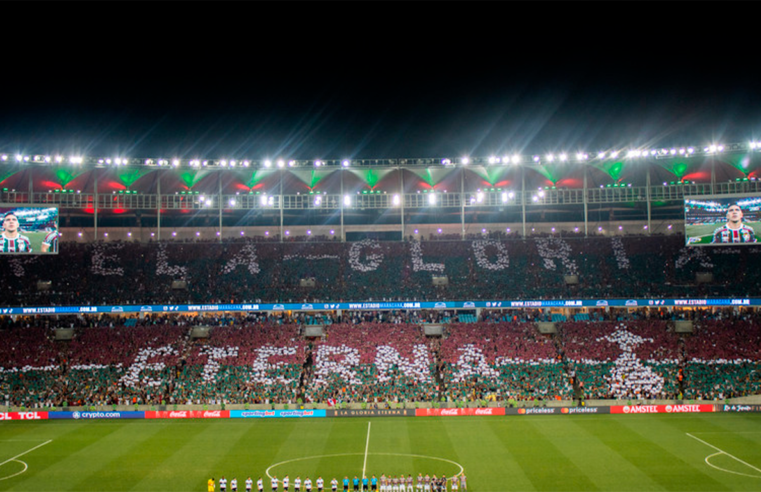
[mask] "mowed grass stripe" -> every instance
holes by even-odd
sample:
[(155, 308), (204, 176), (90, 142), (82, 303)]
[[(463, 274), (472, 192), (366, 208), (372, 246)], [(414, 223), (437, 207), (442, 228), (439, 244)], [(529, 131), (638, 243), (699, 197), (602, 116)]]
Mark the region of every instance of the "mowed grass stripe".
[[(320, 422), (324, 425), (323, 431), (324, 433), (319, 440), (321, 444), (319, 456), (325, 456), (314, 460), (314, 473), (321, 474), (328, 488), (330, 481), (333, 477), (338, 478), (340, 487), (344, 476), (352, 476), (361, 472), (367, 421), (363, 419), (351, 419), (348, 423), (334, 417)], [(312, 422), (303, 422), (308, 426)], [(305, 454), (304, 449), (300, 453)]]
[[(694, 458), (684, 458), (685, 451), (693, 446), (682, 438), (681, 431), (668, 424), (660, 424), (661, 420), (670, 416), (626, 416), (616, 418), (584, 422), (581, 418), (576, 422), (606, 444), (608, 448), (639, 469), (663, 490), (680, 491), (720, 491), (729, 490), (728, 486), (701, 472), (698, 468)], [(681, 417), (676, 414), (676, 422)]]
[(519, 420), (519, 423), (507, 439), (508, 446), (514, 449), (513, 456), (533, 485), (535, 490), (544, 491), (572, 491), (583, 490), (594, 491), (599, 489), (596, 485), (579, 466), (568, 458), (557, 446), (554, 438), (547, 438), (541, 430), (548, 418), (543, 415)]
[(552, 441), (559, 452), (585, 474), (589, 481), (593, 482), (597, 489), (605, 491), (647, 491), (666, 490), (641, 469), (620, 455), (597, 436), (589, 432), (586, 427), (578, 424), (577, 419), (569, 420), (564, 417), (546, 417), (546, 420), (536, 427), (547, 439)]
[[(76, 490), (114, 491), (129, 490), (166, 490), (177, 485), (185, 476), (182, 471), (164, 465), (165, 461), (176, 453), (195, 434), (204, 430), (208, 426), (189, 426), (176, 421), (154, 425), (150, 422), (131, 422), (126, 424), (118, 431), (111, 434), (87, 450), (87, 457), (81, 452), (72, 457), (82, 463), (89, 462), (88, 456), (100, 456), (100, 466), (91, 468), (81, 480), (72, 487)], [(145, 477), (152, 475), (156, 477), (149, 483), (144, 482)]]
[(417, 433), (411, 423), (410, 418), (384, 418), (382, 419), (372, 420), (372, 426), (367, 467), (368, 478), (375, 474), (378, 478), (383, 475), (399, 477), (412, 474), (414, 478), (421, 472), (425, 474), (425, 470), (433, 470), (431, 461), (409, 455), (427, 455), (426, 446), (431, 443), (425, 441), (437, 438), (433, 433), (428, 433), (425, 440)]
[[(412, 474), (415, 479), (418, 474), (442, 477), (440, 476), (444, 474), (450, 477), (460, 471), (457, 465), (441, 460), (450, 460), (459, 463), (458, 455), (456, 451), (457, 443), (453, 441), (446, 424), (446, 419), (432, 417), (423, 419), (406, 418), (403, 429), (404, 437), (403, 446), (394, 446), (387, 452), (400, 453), (406, 453), (415, 456), (401, 457), (388, 457), (389, 463), (399, 463), (398, 469), (390, 468), (391, 473), (397, 475), (402, 473), (406, 475)], [(384, 432), (385, 435), (392, 435), (396, 429), (390, 426), (395, 425), (394, 419), (387, 419), (388, 432)]]
[[(212, 475), (217, 481), (223, 473), (230, 478), (237, 472), (244, 470), (238, 460), (226, 452), (235, 450), (247, 451), (247, 447), (240, 445), (239, 441), (245, 428), (231, 425), (227, 422), (214, 422), (207, 420), (177, 420), (165, 422), (167, 435), (177, 437), (164, 441), (160, 435), (155, 438), (153, 444), (160, 444), (166, 447), (164, 459), (144, 475), (143, 479), (132, 487), (133, 490), (199, 490)], [(220, 469), (220, 463), (226, 463), (227, 469)]]
[(468, 446), (456, 446), (459, 456), (459, 460), (465, 468), (469, 486), (477, 490), (492, 491), (515, 490), (536, 490), (535, 486), (516, 456), (524, 451), (513, 444), (512, 437), (517, 433), (522, 432), (523, 423), (516, 419), (507, 420), (499, 417), (479, 417), (478, 427), (474, 428), (464, 422), (456, 426), (448, 424), (454, 441), (468, 444)]
[[(331, 455), (346, 453), (345, 449), (353, 444), (352, 451), (359, 452), (359, 444), (350, 443), (361, 431), (361, 426), (354, 425), (344, 428), (335, 425), (335, 419), (292, 419), (290, 431), (282, 436), (284, 442), (278, 453), (269, 460), (270, 465), (288, 461), (272, 469), (272, 473), (280, 479), (288, 473), (292, 483), (296, 477), (300, 477), (303, 481), (308, 477), (312, 480), (314, 487), (318, 476), (324, 477), (329, 474), (334, 474), (338, 468), (336, 461), (344, 458), (325, 457)], [(361, 457), (355, 457), (353, 463), (354, 467), (361, 467)]]

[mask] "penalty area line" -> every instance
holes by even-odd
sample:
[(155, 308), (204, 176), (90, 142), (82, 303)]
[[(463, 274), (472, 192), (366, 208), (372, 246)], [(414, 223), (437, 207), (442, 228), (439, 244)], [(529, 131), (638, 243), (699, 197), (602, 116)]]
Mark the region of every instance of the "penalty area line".
[(5, 461), (1, 463), (0, 462), (0, 466), (2, 466), (10, 462), (15, 460), (20, 457), (25, 455), (45, 445), (49, 444), (53, 440), (49, 440), (45, 442), (36, 446)]
[[(708, 460), (713, 456), (719, 454), (723, 454), (752, 469), (756, 471), (761, 475), (761, 469), (754, 466), (711, 444), (689, 433), (685, 433), (690, 437), (712, 448), (718, 452), (713, 455), (706, 457), (706, 463), (715, 468), (728, 472), (748, 476), (753, 477), (755, 476), (751, 475), (743, 474), (722, 469), (711, 464)], [(756, 478), (761, 478), (761, 476), (757, 476)]]
[(23, 470), (11, 475), (3, 477), (0, 477), (0, 481), (3, 481), (25, 473), (27, 471), (28, 467), (27, 463), (17, 459), (53, 441), (49, 440), (45, 442), (36, 446), (5, 461), (0, 464), (0, 468), (10, 462), (15, 462), (23, 464)]

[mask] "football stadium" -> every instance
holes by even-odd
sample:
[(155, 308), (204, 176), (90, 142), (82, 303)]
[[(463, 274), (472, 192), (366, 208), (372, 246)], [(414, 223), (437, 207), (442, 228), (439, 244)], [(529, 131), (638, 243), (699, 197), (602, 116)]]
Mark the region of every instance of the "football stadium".
[(761, 143), (747, 142), (664, 148), (634, 147), (603, 151), (438, 158), (326, 160), (199, 158), (0, 154), (0, 206), (4, 216), (0, 304), (0, 491), (269, 491), (376, 490), (384, 492), (617, 491), (761, 491), (761, 248), (759, 244)]

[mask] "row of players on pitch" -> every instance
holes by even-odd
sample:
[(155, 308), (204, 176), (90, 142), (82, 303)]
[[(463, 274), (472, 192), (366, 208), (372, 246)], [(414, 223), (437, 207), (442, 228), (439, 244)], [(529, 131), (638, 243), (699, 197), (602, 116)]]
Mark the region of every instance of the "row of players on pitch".
[[(369, 478), (365, 476), (361, 480), (356, 476), (350, 480), (346, 475), (342, 482), (343, 492), (348, 492), (351, 483), (353, 492), (377, 492), (380, 485), (380, 492), (445, 492), (449, 491), (454, 492), (467, 492), (467, 476), (463, 473), (448, 480), (444, 474), (440, 477), (419, 474), (413, 488), (413, 475), (395, 477), (383, 475), (379, 478), (374, 475)], [(283, 492), (290, 492), (291, 479), (287, 475), (280, 481), (276, 476), (271, 478), (270, 483), (273, 492), (278, 492), (281, 481)], [(303, 484), (304, 492), (312, 492), (313, 484), (309, 476), (303, 481), (297, 476), (293, 482), (295, 492), (301, 492)], [(218, 480), (220, 492), (227, 492), (227, 480), (224, 476)], [(317, 492), (323, 492), (325, 483), (322, 477), (318, 477), (315, 484)], [(249, 476), (245, 482), (245, 492), (252, 492), (253, 480)], [(237, 492), (238, 488), (237, 478), (233, 478), (230, 482), (230, 492)], [(337, 492), (339, 483), (337, 479), (333, 478), (330, 483), (332, 492)], [(256, 484), (259, 492), (264, 492), (264, 481), (260, 476)], [(215, 481), (213, 477), (208, 482), (208, 492), (215, 492)]]

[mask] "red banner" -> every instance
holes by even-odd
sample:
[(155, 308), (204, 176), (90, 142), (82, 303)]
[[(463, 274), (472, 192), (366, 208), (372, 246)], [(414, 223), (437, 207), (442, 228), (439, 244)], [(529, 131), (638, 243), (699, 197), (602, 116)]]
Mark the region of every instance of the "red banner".
[(505, 408), (497, 407), (492, 408), (465, 408), (443, 409), (430, 408), (416, 409), (415, 415), (424, 417), (427, 416), (477, 416), (488, 415), (490, 416), (505, 415)]
[(656, 413), (693, 413), (714, 412), (716, 407), (712, 404), (675, 404), (671, 405), (643, 405), (621, 406), (610, 406), (610, 413), (617, 414), (633, 414)]
[(179, 410), (175, 411), (145, 411), (145, 419), (164, 419), (187, 418), (230, 418), (230, 412), (227, 410), (200, 411), (196, 410)]
[(0, 421), (7, 420), (33, 420), (48, 419), (48, 412), (0, 412)]

